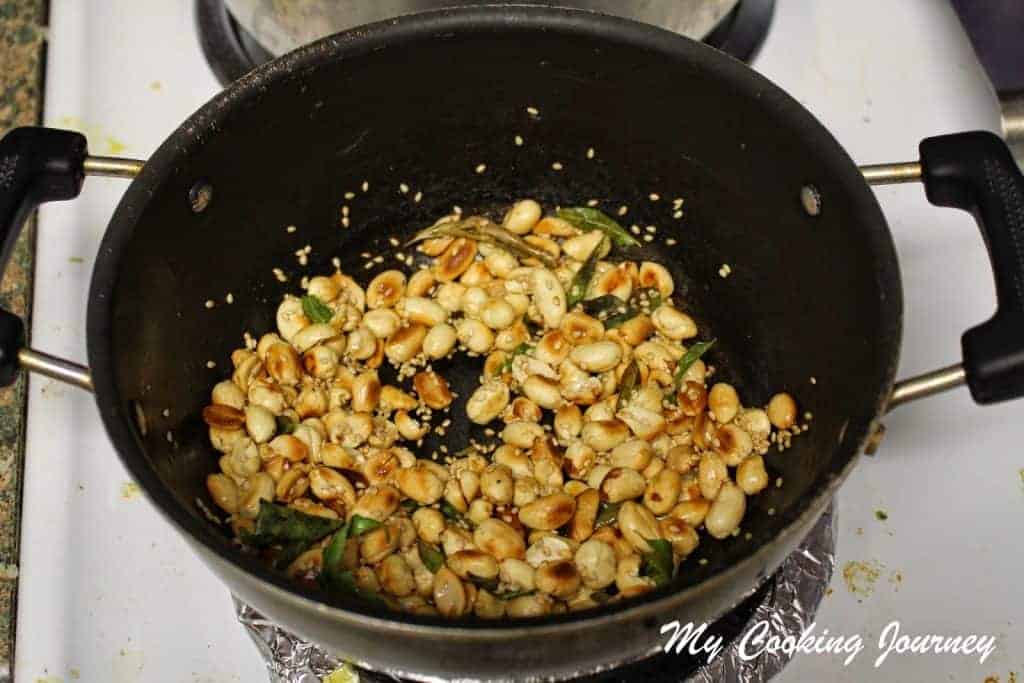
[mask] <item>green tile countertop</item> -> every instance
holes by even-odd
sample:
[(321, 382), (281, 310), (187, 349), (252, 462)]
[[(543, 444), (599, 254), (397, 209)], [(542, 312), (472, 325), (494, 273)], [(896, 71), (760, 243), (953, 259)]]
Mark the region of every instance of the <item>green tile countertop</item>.
[[(25, 381), (23, 377), (12, 387), (0, 390), (0, 681), (10, 680), (14, 653), (23, 457), (26, 398)], [(0, 135), (17, 126), (37, 124), (41, 117), (42, 81), (42, 58), (45, 48), (44, 38), (45, 0), (0, 0)], [(0, 306), (21, 316), (27, 323), (31, 305), (35, 231), (33, 219), (20, 236), (0, 286)]]

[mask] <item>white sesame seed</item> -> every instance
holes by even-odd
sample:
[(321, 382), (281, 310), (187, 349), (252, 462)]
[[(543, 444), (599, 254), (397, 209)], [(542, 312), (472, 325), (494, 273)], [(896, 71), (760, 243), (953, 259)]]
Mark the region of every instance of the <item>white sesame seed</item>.
[(373, 262), (378, 264), (383, 262), (383, 256), (378, 255), (373, 258)]
[(399, 189), (402, 194), (407, 194), (409, 191), (409, 187), (406, 183), (402, 183), (399, 185)]
[(528, 114), (535, 117), (539, 115), (539, 110), (532, 106), (528, 106), (526, 110)]
[(673, 213), (673, 218), (676, 219), (681, 219), (683, 216), (683, 212), (680, 210), (678, 210)]
[(810, 379), (810, 383), (812, 384), (816, 384), (817, 382), (817, 381), (816, 377), (812, 376)]
[(551, 167), (551, 168), (556, 171), (560, 171), (564, 169), (563, 165), (559, 162), (554, 162)]
[(371, 261), (364, 264), (364, 269), (367, 270), (371, 269), (373, 266), (374, 265), (372, 261)]
[(233, 294), (229, 292), (225, 297), (225, 301), (229, 304), (233, 304), (234, 300)]
[(171, 413), (170, 409), (166, 408), (162, 411), (163, 418), (164, 417), (169, 417)]
[(389, 244), (391, 244), (391, 246), (395, 247), (399, 246), (400, 243), (398, 239), (394, 237), (389, 237)]
[(656, 193), (651, 193), (649, 196), (649, 200), (655, 202), (660, 200), (660, 195)]
[(279, 268), (273, 268), (273, 273), (276, 279), (280, 282), (286, 282), (287, 278), (283, 271)]
[(296, 232), (297, 228), (295, 225), (290, 225), (286, 227), (286, 232), (288, 233), (292, 233)]
[(523, 136), (517, 135), (514, 138), (514, 144), (517, 146), (523, 146), (524, 142)]
[(212, 300), (206, 300), (204, 304), (205, 308), (210, 309), (214, 308), (215, 304), (216, 303)]
[(656, 233), (657, 229), (656, 226), (652, 225), (648, 225), (645, 227), (645, 231), (652, 234)]
[(639, 226), (635, 224), (630, 226), (630, 231), (635, 235), (639, 235), (641, 231), (640, 226)]
[(331, 261), (332, 265), (337, 269), (340, 270), (341, 266), (340, 258), (336, 257), (333, 257)]
[(452, 210), (454, 214), (460, 215), (464, 212), (463, 211), (461, 207), (457, 205), (455, 205)]
[(415, 195), (414, 196), (414, 202), (418, 203), (422, 200), (423, 196), (423, 195), (422, 191), (417, 191)]
[(350, 210), (348, 205), (344, 205), (342, 208), (342, 215), (347, 217), (350, 213)]
[(349, 192), (345, 192), (344, 197), (346, 200), (350, 200), (354, 199), (356, 195), (355, 194), (354, 192), (348, 191)]
[(644, 235), (643, 240), (645, 242), (652, 242), (654, 238), (653, 235), (647, 234), (648, 235)]
[(343, 217), (341, 221), (342, 227), (346, 228), (350, 227), (350, 219), (347, 217)]
[(586, 156), (587, 159), (594, 159), (596, 154), (596, 153), (593, 147), (591, 147), (587, 149)]
[(731, 274), (732, 268), (727, 264), (723, 264), (718, 271), (719, 275), (723, 278), (727, 278)]
[(483, 174), (486, 170), (486, 165), (481, 163), (482, 164), (478, 164), (475, 168), (475, 172), (478, 174)]
[(598, 206), (599, 202), (600, 201), (596, 199), (592, 199), (587, 202), (588, 207), (594, 207)]
[(628, 207), (624, 205), (623, 205), (619, 207), (618, 212), (617, 212), (619, 216), (625, 216), (628, 212)]
[(668, 238), (665, 240), (665, 244), (669, 246), (673, 246), (673, 245), (677, 244), (677, 240), (673, 238)]
[(368, 259), (372, 257), (372, 254), (369, 252), (361, 252), (360, 257), (364, 259)]
[(212, 369), (216, 367), (216, 363), (212, 360), (208, 360), (206, 363), (206, 367), (210, 369)]
[(364, 180), (364, 181), (361, 186), (361, 190), (365, 193), (368, 192), (369, 188), (369, 182)]

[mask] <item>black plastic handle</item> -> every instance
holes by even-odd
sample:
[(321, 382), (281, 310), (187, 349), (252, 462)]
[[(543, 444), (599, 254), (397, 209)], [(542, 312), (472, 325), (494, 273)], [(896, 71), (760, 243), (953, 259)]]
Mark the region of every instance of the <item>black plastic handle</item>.
[(997, 311), (988, 321), (969, 330), (961, 337), (965, 373), (972, 396), (980, 405), (1024, 397), (1024, 177), (1004, 141), (990, 132), (977, 131), (929, 138), (922, 141), (919, 148), (922, 177), (928, 200), (935, 205), (962, 209), (974, 215), (986, 244), (994, 273), (997, 298)]
[[(36, 127), (24, 127), (12, 130), (0, 140), (0, 276), (6, 268), (11, 252), (24, 224), (32, 212), (43, 202), (73, 199), (80, 193), (84, 177), (83, 167), (87, 152), (86, 137), (76, 132)], [(25, 344), (24, 324), (19, 317), (0, 308), (0, 386), (8, 386), (16, 380), (19, 369), (17, 353)]]

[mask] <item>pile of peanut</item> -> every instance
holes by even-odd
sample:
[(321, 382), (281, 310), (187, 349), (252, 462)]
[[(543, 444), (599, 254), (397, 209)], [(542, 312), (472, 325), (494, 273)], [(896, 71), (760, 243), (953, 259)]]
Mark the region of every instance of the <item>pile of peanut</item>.
[[(607, 235), (543, 213), (538, 202), (523, 199), (508, 210), (499, 228), (549, 257), (543, 260), (464, 237), (437, 237), (418, 244), (419, 268), (380, 272), (364, 287), (340, 271), (304, 281), (304, 296), (286, 296), (277, 310), (277, 328), (232, 353), (233, 376), (215, 386), (204, 414), (222, 471), (207, 478), (210, 495), (241, 539), (256, 527), (262, 505), (271, 502), (311, 516), (361, 523), (366, 532), (346, 537), (341, 565), (362, 593), (378, 597), (397, 610), (450, 617), (526, 617), (587, 608), (647, 592), (666, 580), (648, 568), (668, 561), (669, 577), (698, 546), (702, 530), (717, 540), (739, 533), (748, 498), (770, 485), (763, 457), (771, 444), (800, 432), (796, 403), (787, 393), (776, 394), (766, 407), (744, 407), (733, 385), (710, 382), (714, 369), (698, 358), (678, 367), (700, 332), (693, 318), (673, 303), (674, 283), (668, 269), (656, 262), (600, 259), (612, 250)], [(452, 415), (453, 392), (431, 363), (455, 354), (481, 356), (483, 374), (462, 415)], [(428, 433), (465, 419), (486, 427), (492, 441), (425, 453), (421, 447)], [(291, 577), (314, 579), (323, 571), (330, 534), (297, 556), (285, 569)], [(589, 259), (592, 270), (581, 301), (569, 303), (582, 266)], [(382, 385), (379, 372), (385, 362), (398, 370), (392, 383)], [(594, 302), (611, 302), (611, 308), (587, 314)], [(455, 224), (462, 216), (452, 214), (437, 222)]]

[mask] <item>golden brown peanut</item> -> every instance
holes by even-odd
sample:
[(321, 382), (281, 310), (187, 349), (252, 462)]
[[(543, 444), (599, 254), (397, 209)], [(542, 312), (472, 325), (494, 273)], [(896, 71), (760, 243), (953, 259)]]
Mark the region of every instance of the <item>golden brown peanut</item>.
[(565, 451), (563, 464), (568, 475), (577, 479), (587, 478), (596, 459), (596, 453), (594, 449), (580, 441), (573, 441)]
[(441, 512), (433, 508), (420, 507), (412, 514), (412, 520), (415, 528), (420, 539), (428, 543), (435, 544), (440, 542), (441, 536), (445, 529), (445, 520)]
[(708, 500), (715, 500), (723, 483), (728, 481), (728, 472), (724, 461), (714, 453), (704, 453), (701, 458), (698, 469), (698, 480), (702, 497)]
[(593, 279), (587, 293), (588, 299), (606, 295), (614, 295), (625, 302), (629, 299), (632, 293), (633, 278), (628, 268), (628, 264), (623, 263), (616, 267), (607, 267), (603, 269), (599, 267)]
[[(434, 257), (439, 256), (447, 249), (454, 240), (454, 237), (440, 237), (423, 241), (417, 249), (428, 256)], [(448, 221), (443, 219), (434, 224), (438, 225)], [(449, 220), (458, 220), (453, 215)]]
[(646, 261), (640, 264), (637, 279), (637, 283), (640, 288), (647, 289), (657, 289), (662, 298), (667, 300), (672, 294), (674, 290), (674, 283), (671, 275), (663, 265), (654, 262)]
[(671, 517), (667, 517), (659, 521), (659, 527), (664, 539), (671, 543), (674, 554), (684, 558), (695, 550), (699, 543), (697, 531), (683, 520)]
[(401, 555), (393, 554), (386, 557), (378, 567), (377, 576), (381, 589), (386, 593), (400, 597), (411, 595), (417, 589), (412, 569)]
[(558, 408), (553, 421), (553, 426), (554, 432), (557, 437), (563, 444), (568, 442), (577, 437), (582, 429), (583, 423), (582, 415), (579, 407), (572, 403), (568, 403)]
[(648, 442), (638, 439), (631, 439), (620, 444), (611, 450), (608, 462), (612, 467), (623, 467), (642, 472), (650, 463), (653, 457), (653, 449)]
[(395, 413), (394, 420), (395, 425), (399, 433), (404, 439), (415, 442), (423, 438), (429, 433), (430, 429), (429, 423), (419, 421), (414, 418), (405, 410), (401, 410)]
[(644, 506), (632, 501), (626, 501), (619, 507), (617, 525), (623, 536), (639, 553), (651, 553), (651, 549), (647, 541), (661, 539), (662, 535), (656, 518), (652, 512)]
[(477, 498), (470, 503), (469, 508), (466, 515), (474, 524), (478, 524), (491, 517), (494, 511), (494, 504), (483, 498)]
[(481, 384), (472, 394), (466, 404), (467, 415), (472, 422), (482, 425), (490, 422), (502, 413), (508, 404), (510, 395), (507, 385), (501, 381), (493, 380)]
[(322, 500), (341, 500), (348, 508), (356, 504), (356, 491), (346, 477), (329, 467), (315, 467), (309, 473), (310, 488), (315, 496)]
[(286, 297), (278, 307), (276, 314), (276, 321), (279, 333), (285, 340), (290, 341), (296, 333), (311, 323), (303, 312), (301, 300), (293, 297)]
[(477, 597), (473, 609), (475, 616), (482, 619), (488, 619), (493, 620), (500, 619), (505, 616), (505, 602), (497, 598), (486, 590), (480, 588), (477, 593)]
[(429, 328), (446, 322), (449, 313), (440, 304), (430, 299), (422, 297), (408, 297), (403, 299), (398, 304), (397, 309), (408, 321), (425, 325)]
[(593, 532), (600, 504), (600, 495), (598, 490), (588, 488), (575, 497), (576, 501), (576, 509), (569, 528), (569, 536), (573, 541), (582, 542), (589, 538)]
[(366, 289), (366, 304), (370, 309), (387, 308), (392, 308), (402, 297), (405, 291), (406, 277), (400, 270), (387, 270), (375, 276)]
[(712, 503), (702, 498), (698, 498), (678, 503), (670, 513), (672, 517), (680, 519), (692, 527), (696, 528), (702, 524)]
[(515, 257), (504, 250), (495, 248), (485, 255), (484, 262), (485, 266), (493, 277), (506, 278), (519, 264)]
[(464, 285), (456, 282), (445, 282), (440, 285), (435, 292), (434, 299), (450, 313), (454, 313), (462, 309), (462, 302), (467, 289)]
[(358, 538), (360, 558), (367, 564), (374, 564), (380, 561), (396, 550), (399, 546), (400, 536), (396, 527), (390, 524), (385, 524), (363, 534)]
[(395, 481), (400, 491), (406, 496), (424, 505), (432, 504), (441, 499), (444, 491), (444, 482), (427, 468), (417, 465), (416, 467), (399, 469), (395, 474)]
[(552, 601), (550, 597), (542, 593), (535, 593), (514, 598), (506, 602), (506, 616), (514, 618), (523, 618), (543, 616), (552, 612)]
[[(401, 320), (398, 314), (394, 310), (387, 308), (382, 308), (368, 311), (362, 319), (362, 325), (373, 335), (374, 339), (387, 339), (397, 331), (401, 325)], [(351, 346), (351, 337), (349, 342)]]
[(735, 389), (732, 385), (725, 383), (716, 383), (708, 393), (708, 407), (717, 422), (723, 424), (730, 422), (736, 415), (740, 406), (738, 395)]
[(517, 235), (525, 235), (531, 231), (541, 218), (542, 210), (540, 205), (532, 199), (525, 199), (516, 202), (506, 214), (502, 222), (504, 228)]
[(675, 505), (679, 495), (680, 485), (680, 474), (672, 469), (662, 469), (648, 484), (644, 494), (644, 505), (656, 515), (663, 515), (669, 512)]
[(301, 467), (293, 467), (284, 471), (276, 483), (275, 492), (276, 499), (288, 503), (300, 497), (305, 494), (309, 487), (309, 481)]
[(572, 517), (575, 511), (576, 503), (575, 499), (564, 493), (555, 493), (538, 499), (519, 509), (519, 520), (526, 526), (533, 529), (548, 530), (556, 529), (567, 523)]
[(502, 418), (506, 423), (510, 422), (519, 421), (532, 422), (536, 423), (541, 421), (543, 414), (541, 407), (527, 397), (521, 396), (514, 399), (503, 413)]
[(246, 408), (245, 415), (245, 422), (246, 430), (251, 438), (257, 443), (264, 443), (270, 440), (276, 430), (276, 424), (274, 416), (269, 411), (262, 407), (250, 405)]
[(787, 393), (778, 393), (773, 396), (769, 402), (767, 409), (767, 416), (772, 425), (779, 429), (790, 429), (796, 423), (797, 415), (797, 406), (792, 396)]
[(730, 535), (738, 528), (746, 510), (746, 498), (744, 493), (737, 485), (727, 481), (722, 486), (706, 515), (704, 525), (709, 534), (715, 538), (722, 539)]
[(753, 451), (753, 440), (749, 434), (734, 424), (725, 424), (717, 430), (713, 443), (714, 451), (722, 458), (726, 465), (736, 467)]
[(581, 575), (572, 561), (563, 561), (546, 562), (537, 569), (535, 577), (535, 584), (538, 590), (556, 597), (565, 599), (574, 595), (579, 589), (581, 582)]
[(743, 492), (748, 495), (753, 495), (765, 489), (768, 484), (768, 476), (765, 466), (763, 457), (755, 454), (748, 457), (740, 463), (736, 471), (736, 483)]
[(276, 484), (269, 474), (262, 471), (249, 477), (240, 488), (240, 494), (238, 514), (247, 519), (255, 519), (258, 513), (261, 500), (272, 501)]
[(449, 324), (445, 323), (433, 327), (428, 331), (422, 342), (422, 348), (424, 352), (429, 358), (436, 359), (442, 358), (447, 356), (455, 346), (458, 340), (456, 328)]
[(492, 457), (493, 463), (507, 466), (516, 478), (529, 477), (533, 476), (532, 464), (529, 457), (518, 448), (509, 444), (503, 444), (493, 452)]
[(621, 421), (614, 419), (610, 420), (598, 420), (584, 423), (581, 433), (583, 442), (598, 452), (608, 451), (622, 443), (630, 436), (629, 428)]
[(372, 484), (379, 484), (390, 483), (393, 479), (395, 472), (402, 466), (397, 454), (390, 449), (380, 448), (370, 452), (363, 463), (362, 472), (367, 481)]
[(641, 439), (652, 440), (664, 432), (666, 427), (666, 422), (660, 412), (650, 410), (638, 405), (631, 404), (616, 413), (616, 417), (627, 425), (634, 435)]
[(611, 585), (615, 580), (616, 575), (617, 561), (616, 555), (612, 547), (608, 543), (592, 538), (581, 545), (574, 555), (575, 563), (580, 572), (583, 585), (590, 589), (599, 590)]
[(337, 352), (328, 346), (320, 345), (314, 347), (306, 352), (302, 358), (303, 366), (308, 374), (319, 379), (329, 379), (333, 377), (338, 367), (339, 359)]
[(437, 259), (434, 268), (434, 275), (439, 281), (448, 282), (455, 280), (467, 270), (473, 262), (477, 252), (477, 245), (475, 241), (463, 238), (456, 238)]
[(321, 343), (326, 342), (339, 334), (331, 325), (323, 323), (309, 325), (294, 335), (291, 343), (300, 354)]
[(689, 339), (696, 336), (698, 332), (697, 325), (690, 316), (676, 309), (669, 304), (661, 304), (651, 315), (651, 322), (658, 331), (667, 338), (675, 341)]
[(273, 345), (268, 349), (265, 362), (267, 371), (279, 385), (293, 386), (300, 381), (303, 373), (299, 353), (290, 345), (282, 342)]
[(572, 348), (571, 343), (560, 330), (554, 330), (545, 334), (538, 343), (534, 353), (535, 357), (539, 360), (552, 366), (556, 366), (562, 362), (569, 354)]
[(406, 287), (406, 295), (412, 297), (423, 297), (428, 296), (436, 283), (432, 273), (428, 270), (418, 270), (409, 277)]
[(540, 495), (540, 485), (536, 478), (530, 476), (517, 478), (514, 483), (514, 490), (513, 494), (512, 505), (516, 507), (521, 507), (527, 505), (537, 499)]
[(559, 330), (566, 341), (575, 346), (582, 346), (600, 342), (605, 334), (604, 325), (599, 320), (579, 311), (572, 311), (563, 318)]
[(238, 488), (233, 480), (229, 477), (223, 474), (209, 474), (206, 480), (207, 489), (213, 501), (223, 510), (229, 514), (234, 514), (238, 511), (239, 499), (239, 493)]
[(641, 313), (623, 323), (619, 326), (618, 331), (620, 338), (628, 344), (635, 347), (646, 341), (654, 332), (655, 328), (649, 316)]
[(246, 400), (246, 394), (233, 381), (222, 381), (215, 385), (211, 393), (211, 402), (216, 405), (220, 405), (230, 407), (240, 411), (244, 409)]
[(679, 445), (671, 448), (666, 455), (666, 466), (682, 474), (686, 473), (699, 463), (699, 456), (695, 453), (690, 445)]
[(473, 540), (479, 549), (493, 556), (500, 561), (511, 558), (516, 559), (522, 559), (525, 555), (525, 543), (521, 535), (514, 528), (504, 521), (494, 518), (482, 521), (473, 532)]
[(458, 339), (471, 353), (480, 354), (487, 353), (492, 347), (494, 343), (494, 334), (488, 327), (478, 320), (465, 318), (456, 322), (455, 327)]
[(348, 338), (345, 353), (351, 358), (355, 360), (367, 360), (375, 354), (379, 342), (375, 334), (368, 328), (364, 326), (360, 326), (351, 333)]
[[(557, 242), (543, 235), (528, 235), (523, 238), (524, 242), (545, 252), (553, 259), (557, 260), (561, 253), (561, 248)], [(533, 259), (527, 259), (528, 263)]]
[(249, 385), (266, 375), (264, 364), (256, 354), (252, 354), (236, 367), (232, 375), (232, 381), (244, 392), (248, 392)]
[(560, 392), (559, 386), (556, 381), (537, 375), (530, 375), (522, 385), (522, 390), (525, 395), (534, 402), (541, 407), (553, 410), (558, 408), (563, 402)]
[(572, 361), (581, 369), (588, 372), (597, 373), (605, 372), (616, 367), (622, 359), (622, 349), (618, 343), (610, 341), (597, 341), (576, 346), (570, 354)]
[(439, 613), (445, 617), (454, 618), (461, 616), (467, 611), (468, 605), (466, 591), (464, 586), (455, 573), (446, 567), (442, 567), (434, 576), (433, 599)]
[(642, 475), (634, 469), (616, 467), (609, 471), (601, 483), (600, 490), (606, 500), (613, 503), (629, 500), (642, 496), (646, 487), (646, 483)]
[(427, 333), (427, 328), (421, 324), (413, 323), (397, 331), (384, 345), (384, 353), (392, 363), (398, 365), (410, 360), (419, 353)]
[(414, 378), (414, 386), (418, 395), (425, 405), (436, 410), (444, 409), (452, 403), (453, 396), (445, 379), (432, 371), (424, 371), (416, 374)]
[(351, 404), (354, 411), (369, 413), (374, 411), (379, 403), (381, 392), (381, 384), (376, 371), (367, 371), (357, 376), (353, 383)]
[(397, 510), (401, 500), (401, 496), (397, 490), (387, 485), (368, 487), (357, 501), (351, 513), (383, 522)]
[(468, 549), (459, 551), (447, 557), (446, 561), (448, 568), (461, 578), (469, 580), (473, 578), (484, 579), (493, 579), (499, 575), (499, 565), (493, 556), (476, 549)]
[(480, 491), (489, 500), (498, 505), (510, 503), (513, 499), (514, 493), (514, 479), (512, 471), (505, 465), (495, 463), (487, 467), (480, 477)]
[(641, 576), (640, 572), (641, 566), (641, 558), (637, 555), (632, 555), (619, 560), (616, 573), (616, 586), (623, 597), (633, 597), (652, 590), (655, 586), (654, 581), (648, 577)]
[(301, 554), (286, 568), (286, 574), (292, 578), (312, 578), (319, 574), (322, 568), (322, 560), (323, 552), (322, 548), (317, 545)]
[(239, 409), (227, 405), (217, 404), (204, 407), (202, 412), (202, 416), (205, 423), (209, 426), (224, 430), (239, 430), (246, 422), (246, 413)]
[(441, 533), (441, 545), (445, 556), (450, 556), (462, 550), (473, 549), (475, 544), (472, 534), (463, 528), (455, 526), (449, 526)]
[(564, 398), (582, 405), (591, 405), (600, 398), (604, 388), (600, 379), (592, 376), (579, 368), (568, 359), (559, 365), (559, 385)]
[[(662, 471), (666, 469), (665, 461), (660, 457), (654, 456), (651, 461), (641, 472), (646, 480), (650, 481), (659, 475)], [(657, 452), (658, 448), (654, 448), (655, 452)]]
[(492, 298), (485, 303), (480, 312), (480, 318), (483, 323), (493, 330), (502, 330), (512, 325), (516, 320), (516, 313), (512, 306), (504, 300)]
[(292, 434), (279, 435), (269, 442), (270, 451), (292, 463), (297, 463), (306, 459), (309, 453), (309, 448), (305, 443)]
[(765, 443), (770, 433), (772, 425), (765, 410), (757, 408), (748, 408), (740, 411), (733, 421), (736, 425), (744, 430), (756, 441)]
[(567, 304), (566, 294), (562, 285), (552, 271), (540, 267), (533, 269), (531, 280), (531, 291), (538, 310), (547, 328), (558, 328), (563, 318), (566, 314)]
[(501, 437), (504, 442), (520, 448), (527, 448), (531, 447), (536, 439), (544, 436), (544, 430), (539, 424), (531, 422), (521, 421), (508, 423), (501, 433)]
[(304, 386), (295, 400), (294, 409), (300, 420), (304, 420), (311, 417), (319, 417), (325, 414), (328, 408), (328, 397), (325, 391), (315, 384), (309, 384)]
[(546, 562), (552, 561), (571, 560), (576, 546), (566, 538), (545, 530), (538, 530), (530, 533), (529, 540), (531, 544), (525, 555), (526, 562), (536, 569)]

